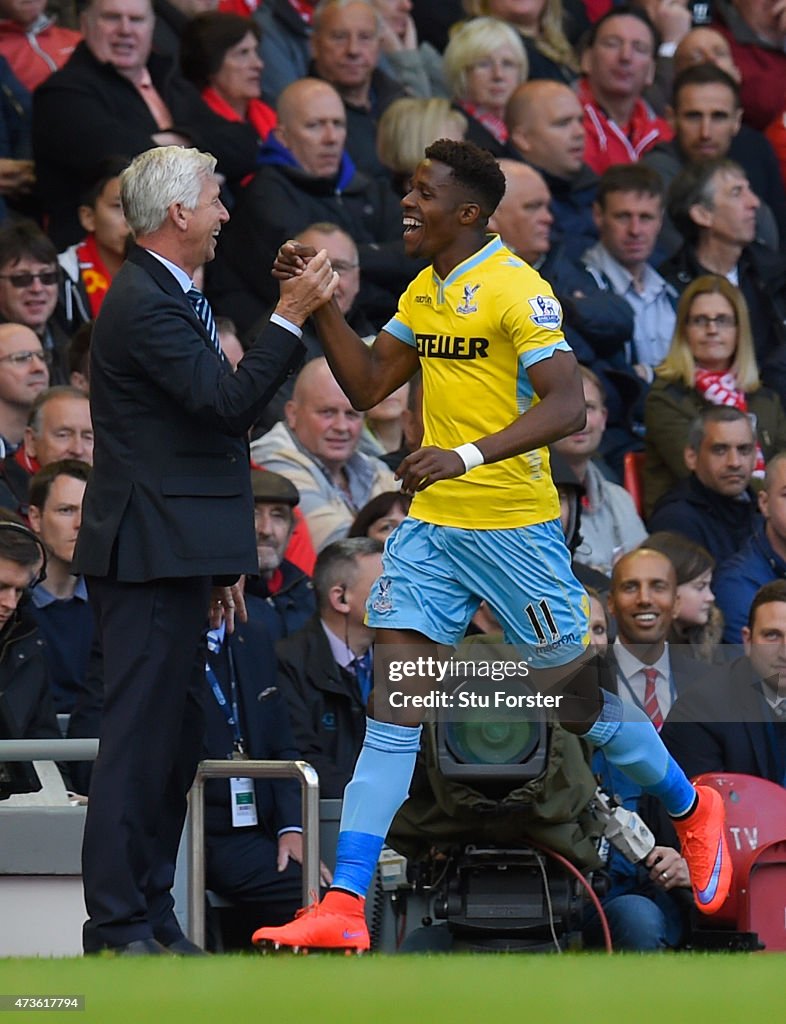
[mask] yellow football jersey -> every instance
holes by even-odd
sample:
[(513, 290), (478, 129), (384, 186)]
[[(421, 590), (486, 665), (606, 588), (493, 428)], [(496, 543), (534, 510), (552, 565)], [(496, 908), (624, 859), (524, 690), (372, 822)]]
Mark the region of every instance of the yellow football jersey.
[[(424, 444), (449, 449), (502, 430), (538, 402), (527, 369), (559, 349), (570, 351), (561, 329), (562, 311), (549, 285), (533, 269), (504, 246), (498, 236), (493, 236), (483, 248), (455, 268), (443, 282), (430, 266), (420, 272), (400, 299), (398, 311), (383, 330), (418, 350), (423, 376)], [(489, 465), (484, 464), (455, 479), (440, 481), (415, 496), (409, 515), (439, 525), (478, 529), (512, 528), (544, 522), (559, 517), (559, 502), (550, 474), (547, 447)]]

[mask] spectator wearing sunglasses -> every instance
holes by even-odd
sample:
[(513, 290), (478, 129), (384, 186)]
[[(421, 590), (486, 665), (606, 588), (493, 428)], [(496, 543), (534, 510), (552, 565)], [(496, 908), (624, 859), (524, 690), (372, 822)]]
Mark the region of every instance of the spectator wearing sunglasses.
[(50, 363), (51, 384), (67, 383), (66, 356), (68, 337), (52, 318), (57, 304), (60, 275), (56, 249), (47, 236), (31, 221), (16, 221), (0, 228), (0, 322), (20, 324), (31, 329), (35, 334)]

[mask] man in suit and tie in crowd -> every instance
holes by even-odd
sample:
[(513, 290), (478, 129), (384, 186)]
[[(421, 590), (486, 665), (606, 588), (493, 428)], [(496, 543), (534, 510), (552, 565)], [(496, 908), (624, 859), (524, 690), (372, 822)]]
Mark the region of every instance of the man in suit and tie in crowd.
[[(677, 578), (673, 565), (665, 555), (646, 548), (646, 543), (621, 557), (614, 566), (608, 604), (617, 624), (617, 636), (606, 657), (609, 676), (605, 688), (618, 693), (624, 704), (642, 709), (659, 731), (678, 693), (686, 689), (699, 675), (699, 663), (684, 656), (666, 641), (677, 608)], [(657, 951), (681, 946), (686, 934), (685, 904), (676, 898), (676, 891), (691, 885), (687, 865), (676, 846), (676, 839), (669, 824), (660, 822), (656, 832), (656, 845), (641, 865), (634, 865), (612, 850), (607, 868), (611, 886), (603, 902), (615, 947), (638, 951)], [(594, 753), (592, 766), (607, 791), (615, 794), (629, 810), (645, 810), (649, 817), (655, 817), (641, 789), (609, 762), (601, 750)], [(599, 930), (594, 920), (589, 923), (584, 940), (590, 945), (598, 944)]]
[(221, 354), (210, 306), (191, 281), (197, 267), (213, 258), (219, 233), (229, 215), (220, 200), (213, 156), (172, 145), (141, 153), (120, 178), (123, 209), (137, 242), (109, 290), (95, 328), (91, 356), (91, 403), (95, 435), (95, 462), (85, 499), (74, 570), (85, 574), (104, 655), (104, 699), (99, 756), (94, 767), (83, 849), (83, 874), (88, 915), (83, 938), (86, 953), (109, 949), (131, 954), (201, 953), (184, 937), (174, 915), (171, 886), (190, 784), (202, 749), (205, 652), (201, 643), (208, 606), (213, 627), (223, 619), (228, 630), (246, 614), (237, 578), (257, 569), (246, 433), (301, 355), (300, 328), (311, 311), (331, 296), (337, 282), (324, 252), (298, 279), (282, 284), (276, 311), (233, 373)]
[(731, 664), (727, 673), (705, 678), (687, 691), (675, 704), (663, 729), (663, 741), (690, 777), (709, 772), (727, 772), (753, 775), (786, 787), (786, 580), (780, 579), (762, 585), (752, 600), (747, 625), (741, 629), (745, 655)]

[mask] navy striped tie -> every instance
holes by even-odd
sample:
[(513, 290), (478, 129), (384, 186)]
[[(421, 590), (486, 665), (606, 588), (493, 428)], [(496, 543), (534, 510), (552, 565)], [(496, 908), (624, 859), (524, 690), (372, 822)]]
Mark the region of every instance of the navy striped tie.
[(197, 315), (203, 324), (209, 334), (214, 347), (216, 351), (220, 356), (222, 352), (217, 330), (210, 305), (203, 293), (197, 288), (192, 286), (187, 292), (187, 296), (191, 303)]

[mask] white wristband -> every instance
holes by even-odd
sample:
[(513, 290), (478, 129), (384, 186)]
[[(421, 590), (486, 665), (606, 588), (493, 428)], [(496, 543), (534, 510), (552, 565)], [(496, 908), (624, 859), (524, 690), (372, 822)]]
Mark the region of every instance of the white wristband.
[(474, 443), (467, 443), (452, 449), (461, 459), (465, 467), (466, 473), (480, 465), (484, 464), (484, 457), (482, 453)]

